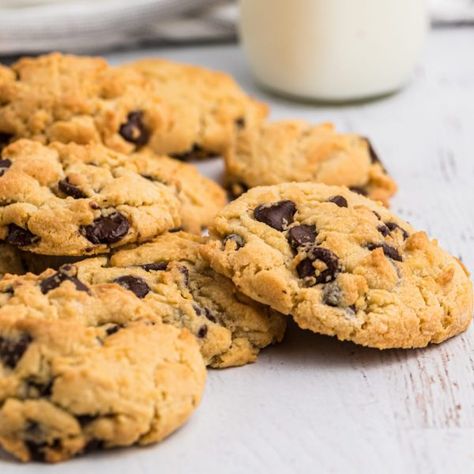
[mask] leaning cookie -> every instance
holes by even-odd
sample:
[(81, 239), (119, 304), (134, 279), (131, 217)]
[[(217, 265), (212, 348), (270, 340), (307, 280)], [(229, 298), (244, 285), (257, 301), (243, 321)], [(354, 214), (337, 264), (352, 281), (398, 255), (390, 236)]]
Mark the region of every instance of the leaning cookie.
[(291, 314), (300, 327), (363, 345), (382, 349), (423, 347), (430, 343), (439, 343), (465, 330), (471, 322), (473, 307), (472, 285), (467, 272), (460, 262), (443, 250), (423, 232), (418, 232), (380, 205), (345, 188), (312, 183), (300, 184), (295, 183), (255, 188), (227, 206), (218, 216), (211, 231), (212, 239), (203, 251), (215, 270), (231, 279), (244, 294), (285, 314)]
[(130, 155), (127, 166), (148, 179), (157, 182), (174, 187), (176, 194), (181, 206), (180, 214), (182, 223), (181, 228), (186, 231), (199, 234), (211, 224), (216, 214), (227, 203), (226, 194), (222, 187), (210, 179), (200, 174), (195, 166), (164, 156), (159, 156), (147, 150)]
[[(185, 330), (180, 330), (168, 325), (133, 322), (119, 328), (115, 326), (87, 327), (74, 320), (55, 320), (38, 317), (18, 318), (12, 306), (0, 309), (0, 447), (22, 461), (58, 462), (93, 450), (155, 443), (172, 433), (186, 421), (199, 404), (205, 383), (205, 368), (194, 338)], [(75, 304), (72, 300), (65, 300), (65, 307)]]
[(241, 365), (255, 361), (260, 349), (282, 340), (286, 325), (285, 318), (268, 307), (255, 302), (238, 292), (230, 280), (215, 273), (200, 256), (200, 250), (204, 239), (181, 232), (162, 235), (152, 242), (127, 250), (120, 250), (107, 259), (89, 259), (76, 264), (79, 280), (99, 284), (114, 282), (129, 290), (136, 298), (143, 300), (164, 322), (189, 329), (199, 341), (203, 357), (209, 366), (219, 368)]
[(228, 146), (237, 127), (263, 119), (267, 113), (267, 108), (246, 95), (230, 77), (222, 73), (162, 60), (148, 60), (121, 67), (112, 67), (101, 58), (54, 53), (33, 58), (23, 58), (9, 68), (0, 66), (0, 141), (7, 142), (20, 138), (29, 138), (46, 143), (52, 142), (101, 143), (117, 151), (128, 154), (148, 146), (157, 154), (173, 154), (183, 160), (222, 154)]
[(0, 239), (12, 245), (31, 252), (50, 255), (89, 255), (107, 252), (112, 248), (126, 244), (144, 242), (181, 224), (180, 211), (181, 206), (174, 187), (147, 179), (130, 168), (126, 156), (99, 145), (80, 146), (75, 144), (65, 145), (57, 143), (46, 146), (34, 141), (22, 139), (3, 149), (1, 157), (2, 171), (0, 175)]
[(299, 121), (283, 121), (263, 124), (259, 127), (249, 127), (238, 130), (233, 144), (225, 155), (227, 187), (235, 197), (255, 186), (280, 184), (286, 182), (319, 182), (331, 185), (344, 185), (357, 192), (387, 205), (389, 199), (396, 191), (396, 184), (387, 173), (368, 140), (355, 134), (337, 133), (332, 124), (326, 123), (315, 126)]

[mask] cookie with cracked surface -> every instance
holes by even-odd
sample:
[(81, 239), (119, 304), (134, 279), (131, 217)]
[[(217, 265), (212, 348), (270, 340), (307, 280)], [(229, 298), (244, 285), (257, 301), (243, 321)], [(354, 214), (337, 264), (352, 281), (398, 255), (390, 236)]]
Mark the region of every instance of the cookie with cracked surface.
[(150, 240), (157, 235), (180, 225), (180, 204), (174, 188), (145, 178), (137, 173), (127, 165), (128, 157), (100, 145), (54, 144), (46, 146), (34, 141), (22, 139), (2, 149), (2, 161), (9, 164), (0, 178), (0, 239), (12, 245), (34, 253), (53, 255), (89, 255), (107, 252), (112, 248), (126, 244)]
[(205, 383), (205, 368), (195, 339), (185, 330), (180, 330), (169, 325), (135, 322), (114, 331), (106, 327), (87, 327), (74, 320), (56, 320), (37, 318), (19, 318), (3, 309), (0, 324), (0, 446), (22, 461), (60, 462), (92, 450), (155, 443), (169, 435), (186, 421), (199, 404)]
[(109, 259), (89, 259), (76, 264), (81, 281), (96, 283), (118, 283), (142, 300), (166, 323), (188, 328), (198, 339), (204, 359), (210, 367), (221, 368), (241, 365), (255, 361), (260, 350), (265, 347), (282, 339), (285, 331), (285, 318), (268, 307), (255, 302), (238, 292), (230, 280), (215, 273), (200, 256), (200, 249), (205, 239), (182, 232), (165, 234), (151, 242), (131, 249), (120, 250), (111, 255)]
[(331, 123), (313, 126), (300, 121), (284, 121), (272, 123), (266, 123), (258, 127), (241, 129), (237, 134), (233, 144), (225, 155), (227, 187), (235, 197), (255, 186), (280, 184), (286, 182), (319, 182), (331, 185), (344, 185), (359, 193), (387, 204), (389, 199), (396, 191), (396, 184), (388, 175), (369, 141), (365, 138), (352, 134), (337, 133)]
[(202, 251), (215, 270), (231, 279), (244, 294), (285, 314), (290, 314), (300, 327), (363, 345), (382, 349), (423, 347), (430, 343), (438, 343), (465, 330), (471, 321), (473, 308), (472, 284), (466, 271), (460, 262), (443, 250), (423, 232), (418, 232), (376, 202), (351, 192), (347, 188), (310, 183), (291, 183), (272, 186), (254, 188), (224, 208), (219, 214), (211, 231), (212, 239)]
[(183, 159), (221, 154), (231, 141), (234, 129), (245, 121), (256, 120), (266, 115), (266, 107), (251, 99), (225, 74), (162, 60), (150, 60), (123, 67), (112, 67), (101, 58), (54, 53), (33, 58), (23, 58), (9, 68), (0, 66), (0, 142), (6, 143), (17, 138), (31, 138), (46, 143), (54, 141), (84, 143), (102, 143), (114, 150), (128, 154), (149, 145), (156, 153), (175, 154)]

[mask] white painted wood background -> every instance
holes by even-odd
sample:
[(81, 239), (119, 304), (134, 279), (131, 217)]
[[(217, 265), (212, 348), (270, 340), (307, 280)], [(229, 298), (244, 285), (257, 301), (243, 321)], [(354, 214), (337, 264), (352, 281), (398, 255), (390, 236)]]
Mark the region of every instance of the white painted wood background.
[[(22, 466), (7, 462), (0, 463), (0, 474), (75, 474), (108, 472), (116, 474), (243, 473), (414, 473), (419, 474), (474, 473), (474, 329), (442, 345), (414, 351), (376, 351), (291, 328), (283, 344), (265, 351), (256, 364), (242, 368), (210, 372), (205, 398), (198, 412), (186, 426), (160, 445), (145, 449), (114, 451), (79, 459), (57, 466)], [(232, 46), (189, 48), (173, 50), (150, 50), (110, 55), (112, 61), (119, 62), (137, 57), (159, 55), (229, 71), (250, 92), (272, 104), (274, 118), (304, 118), (314, 121), (333, 120), (341, 130), (356, 131), (370, 136), (388, 168), (399, 183), (400, 189), (392, 208), (418, 228), (425, 229), (453, 253), (462, 257), (467, 266), (474, 271), (474, 28), (457, 30), (438, 30), (430, 34), (424, 57), (411, 84), (398, 95), (363, 105), (332, 107), (298, 104), (270, 96), (255, 87), (238, 47)], [(217, 177), (220, 172), (219, 163), (207, 163), (203, 167), (206, 173)]]

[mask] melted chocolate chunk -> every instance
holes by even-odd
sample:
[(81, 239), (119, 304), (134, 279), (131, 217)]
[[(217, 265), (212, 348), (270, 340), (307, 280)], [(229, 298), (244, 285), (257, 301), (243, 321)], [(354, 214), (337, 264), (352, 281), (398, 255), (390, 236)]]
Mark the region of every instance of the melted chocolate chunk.
[[(321, 247), (313, 247), (308, 253), (308, 257), (303, 260), (297, 265), (296, 269), (299, 277), (303, 279), (314, 277), (314, 284), (327, 283), (334, 280), (339, 270), (339, 259), (333, 252), (328, 249)], [(327, 268), (319, 272), (313, 263), (318, 261), (323, 262)]]
[(205, 317), (212, 322), (216, 323), (217, 321), (217, 319), (211, 311), (207, 308), (205, 308)]
[(204, 325), (199, 328), (197, 335), (200, 338), (205, 338), (208, 332), (208, 326), (206, 325)]
[(183, 230), (183, 227), (174, 227), (176, 228), (169, 229), (168, 232), (171, 233), (175, 233), (179, 232)]
[(10, 168), (10, 167), (12, 163), (9, 159), (0, 159), (0, 177), (3, 176), (7, 169)]
[(295, 203), (289, 200), (285, 200), (277, 202), (267, 205), (267, 204), (258, 206), (254, 211), (254, 217), (257, 221), (262, 222), (277, 230), (282, 231), (293, 222), (294, 215), (296, 212), (296, 207)]
[(223, 240), (223, 245), (225, 246), (228, 241), (234, 242), (235, 244), (236, 250), (242, 248), (245, 244), (244, 238), (237, 234), (228, 234)]
[(384, 224), (380, 224), (382, 225), (377, 226), (377, 230), (384, 236), (388, 236), (390, 233), (390, 229)]
[(354, 187), (349, 187), (349, 188), (351, 191), (364, 196), (368, 196), (368, 192), (367, 189), (361, 186), (352, 186)]
[(181, 161), (201, 160), (206, 159), (213, 158), (218, 156), (216, 153), (205, 150), (198, 144), (194, 144), (191, 149), (185, 152), (179, 153), (175, 153), (171, 154), (172, 157)]
[(148, 272), (153, 271), (163, 271), (167, 270), (168, 262), (161, 261), (163, 262), (158, 262), (146, 264), (141, 265), (141, 268)]
[(62, 265), (56, 273), (49, 277), (41, 281), (40, 288), (43, 294), (46, 294), (50, 291), (60, 286), (64, 281), (69, 281), (75, 285), (76, 290), (80, 291), (89, 292), (89, 288), (76, 277), (77, 273), (77, 269), (72, 265)]
[(113, 326), (109, 326), (105, 331), (107, 336), (110, 336), (118, 332), (121, 328), (121, 326), (117, 325), (111, 325)]
[(348, 207), (348, 203), (346, 199), (343, 196), (337, 195), (335, 196), (330, 197), (328, 201), (333, 203), (340, 207)]
[(127, 122), (121, 124), (119, 130), (119, 134), (127, 141), (134, 144), (139, 147), (146, 145), (148, 143), (150, 136), (150, 132), (143, 122), (143, 111), (134, 111), (129, 113), (127, 117)]
[(372, 251), (373, 250), (377, 248), (382, 248), (385, 255), (386, 256), (394, 260), (402, 262), (403, 261), (402, 257), (397, 250), (393, 247), (385, 243), (370, 243), (366, 245), (367, 249)]
[(31, 245), (38, 242), (40, 238), (32, 233), (28, 230), (21, 227), (15, 224), (8, 224), (8, 232), (7, 236), (5, 240), (12, 245), (20, 247)]
[(88, 197), (77, 187), (69, 183), (68, 178), (66, 178), (58, 182), (58, 188), (62, 193), (75, 199), (80, 199)]
[(0, 336), (0, 360), (7, 368), (14, 369), (19, 361), (22, 357), (28, 348), (32, 341), (32, 337), (28, 334), (22, 334), (20, 337), (14, 340), (6, 339)]
[(235, 124), (238, 129), (243, 129), (245, 127), (246, 123), (246, 121), (244, 117), (240, 117), (235, 120)]
[(402, 233), (403, 239), (406, 240), (409, 236), (408, 232), (396, 223), (394, 222), (388, 222), (385, 224), (391, 233), (392, 231), (398, 230)]
[(310, 225), (302, 224), (289, 229), (287, 236), (288, 241), (291, 247), (295, 250), (299, 247), (311, 244), (314, 244), (317, 234), (315, 225)]
[(127, 233), (130, 227), (130, 224), (125, 216), (118, 212), (114, 212), (108, 216), (103, 216), (93, 221), (92, 224), (85, 226), (81, 226), (80, 231), (85, 238), (94, 244), (111, 244), (120, 241)]
[(377, 163), (381, 164), (381, 161), (373, 146), (371, 142), (367, 137), (363, 137), (367, 144), (371, 162), (372, 163), (374, 164)]
[(150, 288), (144, 279), (130, 275), (125, 275), (114, 280), (114, 282), (120, 285), (128, 290), (132, 292), (139, 298), (143, 298), (150, 292)]
[(375, 211), (372, 211), (374, 215), (379, 219), (377, 220), (381, 220), (382, 219), (380, 215), (380, 214)]

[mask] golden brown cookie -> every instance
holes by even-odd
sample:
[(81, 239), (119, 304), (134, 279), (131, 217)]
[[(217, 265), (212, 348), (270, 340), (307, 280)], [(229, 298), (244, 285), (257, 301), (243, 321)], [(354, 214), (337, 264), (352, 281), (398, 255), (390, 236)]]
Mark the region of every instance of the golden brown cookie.
[(332, 185), (344, 185), (356, 192), (387, 204), (389, 199), (396, 191), (396, 184), (387, 173), (370, 143), (367, 139), (355, 134), (338, 133), (330, 123), (313, 126), (301, 121), (281, 121), (283, 122), (265, 123), (258, 127), (247, 127), (237, 131), (235, 140), (225, 156), (227, 186), (235, 197), (255, 186), (280, 184), (286, 182), (319, 182)]
[(408, 224), (375, 202), (341, 187), (310, 183), (291, 183), (253, 189), (224, 208), (219, 214), (211, 231), (212, 240), (205, 246), (204, 253), (215, 270), (231, 279), (244, 294), (285, 314), (291, 314), (299, 327), (379, 349), (423, 347), (430, 343), (439, 343), (465, 330), (471, 322), (473, 307), (472, 285), (467, 272), (459, 261), (440, 248), (435, 240), (430, 240), (424, 232), (417, 232)]
[(146, 60), (121, 67), (111, 67), (101, 58), (54, 53), (33, 58), (23, 58), (9, 68), (0, 66), (0, 141), (5, 143), (18, 138), (29, 138), (46, 143), (54, 141), (82, 143), (102, 143), (117, 151), (128, 154), (147, 146), (159, 154), (172, 154), (182, 159), (198, 158), (222, 154), (230, 143), (235, 129), (263, 119), (267, 112), (266, 107), (248, 97), (229, 76), (223, 73), (157, 59)]

